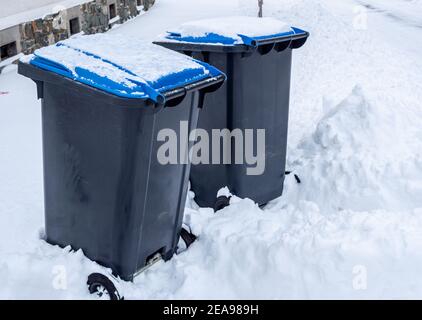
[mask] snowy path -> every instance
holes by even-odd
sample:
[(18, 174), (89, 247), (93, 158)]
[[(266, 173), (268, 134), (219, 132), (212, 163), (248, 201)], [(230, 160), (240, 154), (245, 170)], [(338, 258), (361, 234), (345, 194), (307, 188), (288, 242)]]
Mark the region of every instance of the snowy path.
[[(419, 274), (422, 266), (422, 117), (422, 29), (417, 27), (422, 1), (393, 0), (388, 2), (375, 0), (360, 1), (383, 11), (369, 10), (367, 30), (355, 29), (356, 0), (335, 1), (285, 0), (265, 0), (264, 13), (311, 31), (309, 42), (294, 54), (288, 159), (289, 167), (302, 177), (302, 184), (298, 185), (292, 176), (287, 178), (285, 194), (262, 210), (249, 200), (239, 200), (216, 215), (209, 209), (197, 209), (193, 201), (187, 201), (186, 218), (200, 238), (190, 249), (167, 263), (159, 263), (136, 279), (135, 283), (122, 283), (125, 298), (422, 298), (422, 278)], [(89, 298), (84, 284), (87, 275), (93, 270), (103, 270), (80, 253), (70, 253), (50, 246), (39, 240), (42, 235), (43, 215), (39, 103), (35, 99), (35, 86), (10, 67), (8, 72), (0, 76), (0, 92), (9, 92), (0, 96), (0, 282), (0, 298)], [(156, 5), (144, 15), (110, 32), (118, 34), (154, 38), (172, 25), (188, 20), (223, 15), (241, 14), (254, 15), (256, 1), (158, 0)], [(56, 290), (54, 284), (55, 275), (61, 270), (67, 270), (67, 290)], [(392, 18), (387, 12), (399, 17), (401, 21)]]
[(389, 2), (377, 0), (356, 0), (357, 3), (364, 6), (372, 12), (370, 13), (380, 14), (386, 17), (391, 19), (396, 22), (408, 26), (418, 28), (422, 28), (422, 1), (412, 1), (394, 0)]

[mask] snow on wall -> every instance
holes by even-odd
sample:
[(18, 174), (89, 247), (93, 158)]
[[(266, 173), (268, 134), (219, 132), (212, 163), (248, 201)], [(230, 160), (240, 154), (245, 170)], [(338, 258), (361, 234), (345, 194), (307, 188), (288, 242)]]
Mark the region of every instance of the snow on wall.
[(1, 4), (2, 5), (2, 9), (0, 12), (0, 18), (31, 10), (34, 9), (48, 5), (62, 2), (62, 0), (22, 0), (18, 1), (12, 0), (3, 0)]
[(0, 13), (0, 30), (1, 30), (26, 22), (41, 18), (46, 15), (59, 12), (61, 10), (69, 8), (92, 1), (90, 0), (33, 0), (15, 1), (7, 0), (12, 4), (8, 5), (2, 5)]

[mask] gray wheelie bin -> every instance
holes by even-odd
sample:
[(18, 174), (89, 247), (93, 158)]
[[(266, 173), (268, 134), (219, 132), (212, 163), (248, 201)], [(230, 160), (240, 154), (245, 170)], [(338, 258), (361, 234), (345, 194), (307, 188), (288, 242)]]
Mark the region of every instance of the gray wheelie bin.
[[(191, 187), (195, 194), (195, 200), (201, 206), (213, 207), (217, 210), (228, 204), (229, 199), (224, 196), (215, 198), (219, 189), (228, 186), (231, 192), (237, 196), (251, 198), (261, 206), (282, 194), (285, 172), (292, 51), (302, 46), (309, 36), (308, 32), (288, 26), (278, 20), (270, 18), (231, 17), (189, 22), (182, 25), (155, 42), (160, 45), (185, 54), (210, 64), (226, 73), (228, 79), (221, 89), (207, 96), (204, 103), (204, 108), (200, 113), (198, 128), (205, 129), (211, 137), (214, 129), (227, 129), (231, 132), (236, 129), (240, 129), (246, 138), (245, 131), (253, 128), (255, 142), (251, 143), (256, 156), (261, 157), (261, 168), (250, 174), (251, 165), (246, 162), (246, 139), (243, 151), (234, 149), (233, 138), (230, 150), (222, 146), (219, 152), (220, 160), (217, 165), (214, 161), (212, 143), (209, 144), (210, 162), (192, 165), (190, 177)], [(265, 150), (257, 146), (258, 129), (265, 129)], [(229, 152), (230, 163), (224, 163), (224, 151)], [(234, 162), (237, 153), (243, 153), (243, 161)]]
[(157, 157), (157, 151), (162, 143), (156, 139), (160, 130), (167, 129), (178, 131), (180, 121), (187, 121), (190, 129), (195, 129), (197, 122), (198, 112), (205, 94), (218, 88), (225, 79), (224, 74), (204, 63), (152, 44), (134, 40), (127, 41), (106, 35), (94, 35), (67, 40), (56, 45), (37, 50), (34, 55), (24, 58), (19, 65), (19, 73), (37, 82), (38, 98), (42, 99), (42, 114), (46, 240), (50, 243), (82, 250), (87, 257), (111, 269), (123, 279), (128, 280), (157, 258), (170, 259), (175, 252), (181, 232), (189, 172), (189, 164), (161, 164)]

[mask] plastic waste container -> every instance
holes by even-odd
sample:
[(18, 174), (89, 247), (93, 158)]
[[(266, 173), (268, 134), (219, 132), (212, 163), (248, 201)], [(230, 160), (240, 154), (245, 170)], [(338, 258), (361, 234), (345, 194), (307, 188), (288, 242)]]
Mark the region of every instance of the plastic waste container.
[[(217, 210), (228, 204), (229, 200), (226, 196), (215, 198), (219, 189), (228, 186), (231, 192), (237, 196), (250, 198), (262, 205), (282, 194), (285, 174), (286, 149), (287, 141), (292, 50), (301, 47), (307, 40), (309, 33), (300, 29), (291, 27), (274, 18), (228, 17), (189, 22), (178, 27), (160, 38), (155, 43), (165, 47), (188, 55), (212, 65), (226, 73), (228, 79), (221, 89), (205, 97), (204, 108), (200, 113), (198, 128), (205, 129), (211, 137), (214, 129), (227, 129), (232, 133), (239, 128), (243, 134), (243, 150), (234, 150), (233, 139), (229, 150), (221, 142), (220, 161), (216, 164), (211, 141), (209, 142), (210, 162), (193, 165), (190, 173), (191, 187), (195, 194), (195, 200), (201, 206), (213, 207)], [(262, 157), (258, 168), (254, 161), (247, 162), (247, 150), (254, 150), (254, 156)], [(259, 129), (265, 129), (265, 149), (258, 145)], [(251, 128), (255, 142), (248, 141), (246, 131)], [(233, 161), (239, 152), (243, 155), (243, 161)], [(228, 153), (231, 161), (224, 162), (224, 150)], [(255, 166), (257, 170), (249, 170)]]
[(178, 133), (180, 121), (187, 121), (191, 129), (196, 127), (199, 108), (206, 93), (219, 87), (225, 79), (224, 74), (204, 63), (152, 44), (132, 39), (128, 41), (105, 35), (94, 35), (67, 40), (56, 45), (37, 50), (34, 55), (24, 58), (19, 65), (19, 73), (32, 79), (37, 83), (38, 97), (42, 99), (42, 116), (46, 238), (49, 243), (81, 249), (87, 257), (111, 269), (124, 280), (132, 280), (134, 275), (159, 257), (167, 260), (174, 254), (180, 236), (189, 172), (189, 164), (161, 164), (157, 157), (157, 151), (161, 144), (156, 138), (161, 129), (171, 129)]

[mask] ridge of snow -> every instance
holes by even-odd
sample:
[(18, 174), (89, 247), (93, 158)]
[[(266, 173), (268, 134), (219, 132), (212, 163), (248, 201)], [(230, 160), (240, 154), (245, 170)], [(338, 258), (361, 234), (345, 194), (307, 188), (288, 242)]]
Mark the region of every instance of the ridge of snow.
[(289, 32), (291, 31), (291, 27), (285, 23), (277, 19), (268, 17), (259, 18), (244, 16), (230, 16), (228, 17), (223, 17), (206, 19), (187, 22), (182, 24), (178, 27), (169, 31), (181, 34), (182, 37), (204, 37), (211, 33), (217, 34), (229, 38), (234, 39), (237, 44), (242, 43), (242, 39), (239, 35), (250, 37), (257, 37), (266, 36)]

